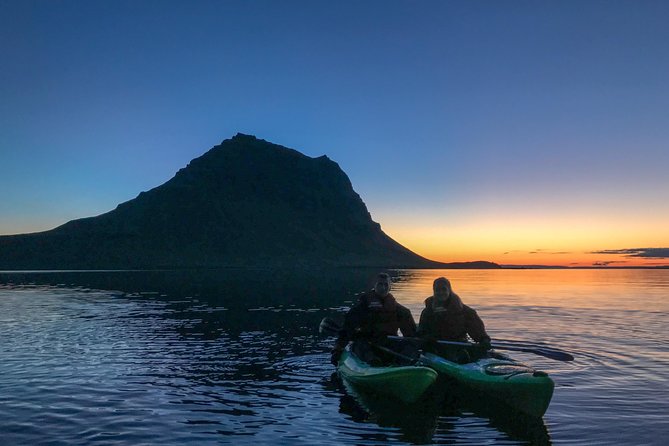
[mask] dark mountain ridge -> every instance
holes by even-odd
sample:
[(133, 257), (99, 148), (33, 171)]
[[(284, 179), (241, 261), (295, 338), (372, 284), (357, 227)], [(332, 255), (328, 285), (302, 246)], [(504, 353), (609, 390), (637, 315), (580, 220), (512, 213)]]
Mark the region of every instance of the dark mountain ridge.
[[(346, 266), (411, 267), (448, 267), (419, 256), (388, 237), (372, 219), (365, 205), (338, 164), (326, 157), (311, 158), (297, 151), (246, 135), (238, 134), (193, 160), (170, 180), (99, 216), (74, 220), (52, 230), (38, 233), (0, 237), (0, 269), (112, 269), (276, 266), (299, 267)], [(487, 262), (461, 264), (456, 267), (497, 267)]]

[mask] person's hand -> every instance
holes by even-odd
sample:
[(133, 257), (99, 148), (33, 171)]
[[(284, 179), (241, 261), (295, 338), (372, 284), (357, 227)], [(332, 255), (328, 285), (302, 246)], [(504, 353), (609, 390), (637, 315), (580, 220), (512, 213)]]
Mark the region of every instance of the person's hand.
[(482, 350), (487, 351), (491, 349), (491, 339), (488, 337), (484, 337), (478, 343)]
[(344, 349), (338, 348), (334, 348), (331, 353), (331, 356), (330, 361), (335, 367), (338, 366), (339, 361), (341, 357), (343, 350)]
[(350, 340), (354, 341), (368, 338), (369, 337), (368, 333), (363, 331), (362, 328), (358, 327), (352, 332), (350, 339)]

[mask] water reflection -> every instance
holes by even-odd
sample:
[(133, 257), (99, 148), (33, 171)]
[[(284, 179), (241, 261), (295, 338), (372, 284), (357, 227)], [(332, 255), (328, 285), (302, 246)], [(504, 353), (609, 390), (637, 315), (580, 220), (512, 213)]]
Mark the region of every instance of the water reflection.
[[(551, 445), (550, 435), (543, 419), (532, 418), (479, 394), (470, 394), (448, 383), (441, 381), (417, 403), (408, 404), (370, 394), (342, 382), (334, 373), (330, 380), (341, 391), (340, 412), (350, 416), (352, 420), (358, 423), (374, 423), (380, 426), (398, 428), (404, 441), (415, 444), (456, 444), (453, 439), (465, 434), (457, 444), (469, 444), (494, 443), (505, 438), (517, 441), (522, 444)], [(470, 425), (472, 437), (461, 431), (463, 425)], [(473, 424), (485, 432), (477, 431)]]
[[(356, 423), (373, 423), (381, 427), (399, 429), (398, 439), (415, 444), (425, 444), (432, 443), (438, 420), (439, 414), (436, 402), (425, 399), (413, 404), (408, 404), (358, 393), (353, 388), (347, 388), (342, 394), (339, 409), (340, 413), (347, 415)], [(370, 435), (365, 434), (362, 438), (371, 441), (378, 438), (378, 432)]]
[(455, 444), (546, 444), (586, 440), (594, 444), (632, 443), (655, 444), (661, 432), (669, 432), (665, 413), (669, 410), (666, 314), (669, 309), (669, 274), (665, 271), (470, 271), (393, 271), (395, 297), (418, 317), (436, 276), (448, 276), (465, 302), (478, 310), (493, 337), (540, 341), (575, 353), (575, 363), (561, 363), (523, 353), (513, 356), (551, 374), (557, 383), (554, 399), (543, 421), (531, 420), (452, 389), (436, 391), (418, 406), (404, 407), (348, 392), (330, 379), (332, 372), (327, 353), (333, 340), (317, 336), (317, 325), (324, 316), (341, 317), (356, 293), (371, 285), (377, 270), (344, 270), (303, 272), (260, 270), (181, 271), (20, 274), (0, 273), (0, 336), (4, 341), (0, 357), (0, 414), (4, 440), (17, 445), (50, 441), (82, 445), (95, 441), (111, 443), (190, 443), (377, 444), (387, 442)]

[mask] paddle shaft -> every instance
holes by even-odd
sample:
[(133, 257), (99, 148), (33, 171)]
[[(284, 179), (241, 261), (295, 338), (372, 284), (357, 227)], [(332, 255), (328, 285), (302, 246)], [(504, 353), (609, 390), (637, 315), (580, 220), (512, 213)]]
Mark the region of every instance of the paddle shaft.
[(413, 364), (418, 359), (404, 355), (386, 347), (381, 346), (370, 342), (370, 344), (372, 347), (384, 352), (395, 356), (399, 358), (409, 362), (411, 364)]
[[(547, 347), (537, 346), (533, 346), (529, 344), (513, 343), (508, 341), (499, 343), (493, 342), (491, 346), (493, 349), (524, 352), (531, 353), (551, 359), (568, 362), (575, 360), (571, 354)], [(341, 326), (329, 318), (325, 318), (321, 321), (320, 328), (321, 333), (326, 332), (333, 334), (337, 334), (341, 330)], [(451, 345), (469, 348), (479, 347), (478, 345), (470, 342), (452, 341), (438, 340), (437, 343), (444, 345)], [(410, 337), (388, 336), (390, 339), (425, 342), (423, 338)], [(399, 357), (408, 358), (389, 349), (388, 350)], [(376, 345), (374, 345), (379, 348), (386, 348)]]
[[(491, 348), (501, 350), (518, 351), (520, 352), (531, 353), (551, 359), (562, 361), (573, 361), (574, 357), (568, 353), (552, 349), (538, 348), (532, 348), (528, 346), (519, 346), (504, 344), (493, 343), (492, 343)], [(450, 345), (468, 348), (474, 348), (479, 346), (473, 343), (457, 341), (452, 341), (438, 340), (437, 343), (443, 345)], [(390, 336), (391, 339), (426, 342), (423, 338), (414, 338), (394, 336)]]

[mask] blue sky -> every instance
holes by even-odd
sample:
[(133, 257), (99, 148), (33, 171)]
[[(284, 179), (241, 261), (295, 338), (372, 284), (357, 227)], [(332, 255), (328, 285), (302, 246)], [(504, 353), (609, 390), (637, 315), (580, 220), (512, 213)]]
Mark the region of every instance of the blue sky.
[[(458, 240), (504, 238), (529, 222), (544, 229), (522, 244), (513, 237), (491, 253), (528, 249), (561, 249), (570, 244), (582, 250), (599, 251), (668, 246), (669, 202), (669, 3), (649, 1), (480, 1), (399, 2), (121, 1), (0, 1), (0, 235), (45, 230), (72, 219), (102, 213), (167, 180), (193, 158), (240, 131), (317, 156), (326, 154), (341, 165), (383, 229), (409, 247), (449, 261), (487, 255), (485, 250), (449, 255)], [(550, 242), (551, 224), (572, 231), (557, 243)], [(599, 229), (608, 235), (587, 248), (581, 242)]]

